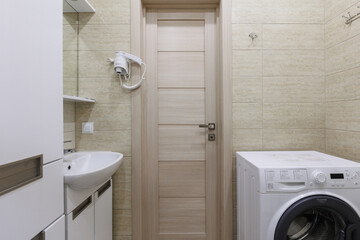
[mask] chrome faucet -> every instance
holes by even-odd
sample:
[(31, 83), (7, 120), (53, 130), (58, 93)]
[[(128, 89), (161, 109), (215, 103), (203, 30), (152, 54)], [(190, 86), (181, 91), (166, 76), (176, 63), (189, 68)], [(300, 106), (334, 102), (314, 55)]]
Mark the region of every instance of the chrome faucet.
[(75, 149), (64, 149), (64, 155), (72, 153), (76, 152), (75, 151)]

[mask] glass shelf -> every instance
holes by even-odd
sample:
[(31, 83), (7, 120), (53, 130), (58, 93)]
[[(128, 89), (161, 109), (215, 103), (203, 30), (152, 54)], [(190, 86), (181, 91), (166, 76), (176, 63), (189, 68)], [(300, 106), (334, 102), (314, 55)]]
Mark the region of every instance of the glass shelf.
[(95, 99), (82, 97), (73, 96), (67, 95), (63, 95), (63, 101), (66, 102), (82, 102), (95, 103)]
[[(91, 4), (86, 0), (79, 0), (75, 1), (69, 0), (62, 0), (64, 1), (64, 5), (63, 12), (66, 13), (70, 12), (74, 12), (74, 10), (79, 13), (85, 13), (83, 12), (91, 13), (95, 13), (95, 10)], [(68, 5), (72, 6), (70, 8), (66, 6), (65, 1)]]

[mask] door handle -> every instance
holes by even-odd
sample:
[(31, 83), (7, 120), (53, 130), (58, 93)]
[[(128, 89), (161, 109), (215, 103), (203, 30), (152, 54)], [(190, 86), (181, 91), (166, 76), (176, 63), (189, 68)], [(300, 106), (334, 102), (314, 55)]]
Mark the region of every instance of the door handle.
[(199, 128), (208, 128), (210, 130), (215, 130), (215, 123), (210, 123), (208, 124), (199, 124)]

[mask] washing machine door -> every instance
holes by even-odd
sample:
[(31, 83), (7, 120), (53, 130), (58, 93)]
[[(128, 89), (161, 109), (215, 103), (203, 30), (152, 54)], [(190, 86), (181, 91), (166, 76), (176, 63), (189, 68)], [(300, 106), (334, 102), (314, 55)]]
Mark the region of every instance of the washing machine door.
[(353, 208), (345, 202), (335, 197), (324, 195), (314, 195), (300, 200), (295, 203), (286, 210), (278, 222), (275, 232), (274, 240), (360, 240), (360, 218)]

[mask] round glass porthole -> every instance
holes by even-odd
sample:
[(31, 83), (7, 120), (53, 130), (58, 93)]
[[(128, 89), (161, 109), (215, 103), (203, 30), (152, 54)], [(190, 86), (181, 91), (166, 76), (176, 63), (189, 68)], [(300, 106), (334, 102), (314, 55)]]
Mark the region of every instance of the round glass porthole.
[(353, 208), (342, 200), (330, 196), (316, 195), (299, 200), (291, 206), (284, 212), (277, 225), (275, 232), (274, 240), (360, 240), (360, 218)]

